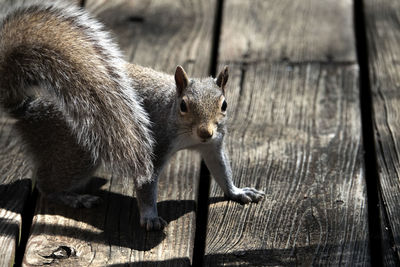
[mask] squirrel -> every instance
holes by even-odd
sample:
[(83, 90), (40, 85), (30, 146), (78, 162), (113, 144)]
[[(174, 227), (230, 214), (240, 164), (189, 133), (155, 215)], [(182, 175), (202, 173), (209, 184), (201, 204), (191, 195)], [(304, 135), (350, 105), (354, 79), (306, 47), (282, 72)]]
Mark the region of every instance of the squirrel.
[(178, 66), (173, 76), (123, 61), (119, 50), (101, 24), (82, 9), (60, 1), (50, 3), (17, 1), (0, 23), (0, 103), (9, 114), (17, 119), (16, 128), (26, 142), (35, 162), (36, 170), (36, 186), (41, 194), (48, 199), (73, 207), (91, 207), (99, 202), (99, 197), (83, 193), (82, 189), (102, 162), (122, 176), (134, 177), (140, 216), (140, 224), (148, 230), (162, 230), (167, 224), (159, 215), (156, 207), (158, 177), (172, 154), (181, 149), (189, 148), (199, 151), (218, 184), (230, 199), (244, 203), (258, 202), (265, 193), (252, 188), (238, 188), (233, 184), (231, 167), (224, 145), (226, 130), (227, 104), (225, 97), (225, 90), (228, 79), (228, 68), (224, 68), (217, 78), (189, 79), (183, 68)]
[(257, 202), (262, 199), (264, 192), (251, 188), (238, 188), (233, 184), (232, 172), (227, 152), (224, 143), (226, 132), (227, 109), (228, 105), (225, 96), (226, 87), (229, 75), (226, 65), (215, 79), (211, 77), (199, 79), (189, 79), (185, 71), (181, 66), (177, 66), (174, 76), (158, 72), (152, 69), (133, 64), (127, 63), (127, 67), (130, 76), (134, 82), (138, 95), (143, 99), (144, 107), (149, 114), (155, 141), (153, 162), (154, 170), (152, 179), (136, 190), (140, 215), (140, 224), (148, 230), (159, 230), (165, 228), (166, 222), (158, 215), (156, 206), (157, 196), (157, 187), (158, 177), (162, 171), (164, 166), (173, 153), (179, 150), (188, 148), (199, 152), (217, 183), (229, 199), (242, 203)]

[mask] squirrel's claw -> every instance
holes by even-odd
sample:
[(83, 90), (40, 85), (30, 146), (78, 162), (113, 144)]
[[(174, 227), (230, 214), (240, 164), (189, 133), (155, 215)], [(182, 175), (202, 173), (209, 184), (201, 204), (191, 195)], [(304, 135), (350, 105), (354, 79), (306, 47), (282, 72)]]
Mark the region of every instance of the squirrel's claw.
[(156, 216), (158, 217), (150, 218), (141, 218), (140, 223), (142, 227), (146, 228), (147, 231), (159, 231), (164, 229), (167, 224), (167, 223), (163, 218)]
[(245, 187), (247, 188), (237, 188), (227, 197), (230, 199), (234, 201), (238, 202), (242, 204), (246, 204), (252, 202), (258, 203), (256, 202), (258, 202), (264, 197), (265, 193), (261, 191), (251, 188)]

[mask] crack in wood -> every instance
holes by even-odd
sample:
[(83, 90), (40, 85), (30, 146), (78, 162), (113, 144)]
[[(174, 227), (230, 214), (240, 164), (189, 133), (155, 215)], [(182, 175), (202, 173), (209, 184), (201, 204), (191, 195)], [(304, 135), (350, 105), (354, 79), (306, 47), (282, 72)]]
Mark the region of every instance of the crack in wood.
[(242, 96), (243, 95), (244, 85), (245, 77), (246, 79), (247, 64), (246, 62), (242, 62), (242, 64), (240, 64), (240, 83), (239, 88), (240, 86), (239, 96)]

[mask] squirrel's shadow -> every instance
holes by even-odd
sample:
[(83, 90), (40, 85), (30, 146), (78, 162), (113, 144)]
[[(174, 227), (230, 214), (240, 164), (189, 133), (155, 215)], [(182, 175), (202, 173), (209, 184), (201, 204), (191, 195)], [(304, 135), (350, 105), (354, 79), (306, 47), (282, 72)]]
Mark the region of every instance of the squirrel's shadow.
[[(89, 209), (75, 209), (71, 208), (51, 202), (39, 196), (37, 199), (35, 214), (59, 215), (80, 222), (90, 225), (89, 229), (80, 227), (68, 226), (55, 223), (49, 224), (39, 219), (35, 224), (35, 234), (39, 232), (43, 234), (58, 236), (65, 236), (82, 240), (89, 242), (98, 242), (125, 247), (141, 251), (146, 251), (152, 249), (163, 241), (166, 237), (165, 231), (168, 231), (168, 224), (164, 231), (160, 231), (148, 232), (140, 226), (139, 219), (139, 213), (136, 198), (100, 189), (108, 180), (96, 177), (92, 179), (89, 187), (90, 193), (102, 197), (102, 202), (96, 207)], [(158, 213), (161, 217), (169, 223), (174, 221), (188, 213), (196, 211), (196, 202), (193, 200), (167, 200), (157, 202)], [(19, 187), (21, 180), (11, 184), (5, 185), (0, 185), (0, 192), (12, 192), (11, 188)], [(210, 199), (211, 203), (223, 201), (224, 197)], [(0, 205), (0, 208), (13, 209), (4, 205)], [(21, 209), (13, 211), (22, 213)], [(93, 231), (92, 225), (98, 230)], [(8, 222), (0, 221), (2, 224)]]

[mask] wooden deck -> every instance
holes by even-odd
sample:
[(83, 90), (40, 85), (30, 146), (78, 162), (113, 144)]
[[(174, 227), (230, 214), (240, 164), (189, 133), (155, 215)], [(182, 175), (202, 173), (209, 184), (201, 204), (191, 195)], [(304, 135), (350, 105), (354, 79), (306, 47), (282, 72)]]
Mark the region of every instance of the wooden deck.
[(183, 65), (190, 76), (211, 76), (224, 65), (230, 65), (230, 77), (227, 92), (230, 119), (227, 145), (236, 184), (242, 187), (251, 186), (266, 191), (265, 199), (258, 204), (242, 205), (224, 199), (222, 192), (212, 180), (210, 184), (199, 154), (183, 150), (174, 157), (160, 180), (158, 204), (159, 213), (169, 223), (165, 231), (146, 233), (139, 225), (133, 181), (122, 181), (107, 170), (100, 170), (93, 182), (93, 190), (104, 199), (97, 208), (75, 210), (49, 203), (32, 191), (32, 168), (19, 139), (12, 128), (14, 121), (5, 114), (0, 114), (0, 266), (22, 265), (27, 266), (310, 266), (318, 265), (369, 266), (400, 266), (400, 128), (400, 2), (395, 0), (269, 0), (193, 0), (187, 1), (165, 0), (140, 1), (120, 0), (86, 0), (84, 6), (110, 29), (129, 61), (172, 74), (177, 63)]

